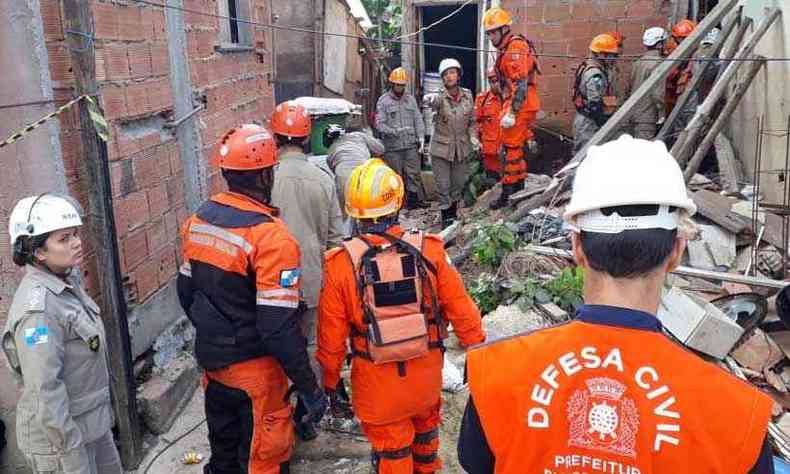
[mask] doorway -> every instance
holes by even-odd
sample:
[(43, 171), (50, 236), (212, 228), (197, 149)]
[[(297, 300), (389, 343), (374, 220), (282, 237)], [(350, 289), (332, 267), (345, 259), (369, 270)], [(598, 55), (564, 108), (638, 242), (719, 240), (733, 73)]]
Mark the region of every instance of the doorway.
[[(478, 55), (475, 49), (478, 45), (479, 9), (477, 4), (473, 3), (465, 6), (458, 12), (451, 17), (432, 27), (422, 34), (422, 42), (427, 43), (438, 43), (464, 47), (469, 49), (458, 49), (426, 45), (422, 49), (422, 68), (424, 72), (438, 72), (439, 63), (446, 58), (455, 58), (460, 62), (464, 70), (461, 85), (471, 90), (474, 95), (477, 91), (478, 63)], [(457, 10), (462, 2), (458, 5), (444, 6), (426, 6), (421, 8), (420, 17), (420, 28), (424, 27), (443, 19)]]

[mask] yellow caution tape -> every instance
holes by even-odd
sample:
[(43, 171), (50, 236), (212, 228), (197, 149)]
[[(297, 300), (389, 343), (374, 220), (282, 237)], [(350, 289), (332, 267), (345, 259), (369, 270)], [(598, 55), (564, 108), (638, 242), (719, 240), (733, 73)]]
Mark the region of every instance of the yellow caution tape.
[(97, 134), (104, 142), (108, 141), (108, 124), (106, 120), (99, 110), (95, 100), (90, 95), (83, 95), (74, 99), (60, 107), (55, 111), (28, 125), (19, 131), (13, 134), (5, 140), (0, 143), (0, 148), (14, 143), (20, 140), (48, 121), (66, 111), (85, 98), (87, 102), (90, 116)]

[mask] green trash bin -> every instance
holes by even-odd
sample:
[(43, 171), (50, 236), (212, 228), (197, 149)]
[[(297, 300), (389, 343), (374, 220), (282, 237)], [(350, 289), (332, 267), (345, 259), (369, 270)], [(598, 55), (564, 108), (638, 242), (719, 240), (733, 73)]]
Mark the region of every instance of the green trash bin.
[(323, 139), (324, 131), (332, 124), (336, 124), (345, 127), (348, 115), (346, 114), (338, 114), (336, 115), (325, 115), (314, 117), (311, 130), (311, 152), (315, 155), (325, 155), (328, 153), (328, 149), (324, 146)]

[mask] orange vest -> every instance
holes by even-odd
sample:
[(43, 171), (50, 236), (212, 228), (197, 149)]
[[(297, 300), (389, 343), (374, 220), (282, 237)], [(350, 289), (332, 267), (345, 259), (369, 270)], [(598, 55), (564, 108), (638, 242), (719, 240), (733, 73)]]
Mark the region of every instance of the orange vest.
[(479, 132), (483, 155), (497, 155), (499, 152), (501, 135), (500, 120), (502, 106), (502, 102), (498, 95), (488, 91), (479, 94), (476, 99), (475, 108), (475, 116)]
[(613, 321), (653, 321), (660, 327), (656, 319), (647, 313), (603, 306), (584, 306), (573, 322), (481, 346), (468, 353), (467, 368), (471, 392), (486, 438), (496, 460), (495, 473), (565, 474), (578, 473), (598, 474), (746, 473), (754, 466), (764, 441), (773, 403), (768, 396), (686, 350), (656, 330), (634, 329)]

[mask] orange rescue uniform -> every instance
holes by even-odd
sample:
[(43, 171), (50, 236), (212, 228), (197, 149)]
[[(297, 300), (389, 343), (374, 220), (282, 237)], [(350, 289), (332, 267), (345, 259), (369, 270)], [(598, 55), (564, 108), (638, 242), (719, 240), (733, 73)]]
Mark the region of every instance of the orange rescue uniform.
[(489, 90), (478, 94), (475, 104), (475, 116), (478, 127), (481, 150), (484, 168), (488, 171), (501, 174), (503, 170), (502, 161), (500, 157), (501, 139), (501, 128), (500, 123), (502, 108), (502, 101), (498, 95)]
[[(496, 64), (497, 75), (503, 91), (503, 115), (512, 111), (515, 117), (515, 126), (502, 129), (502, 142), (505, 149), (506, 160), (502, 184), (515, 184), (523, 182), (527, 175), (527, 164), (524, 157), (524, 147), (527, 141), (533, 139), (534, 135), (532, 128), (541, 105), (537, 89), (537, 76), (541, 71), (530, 44), (524, 37), (510, 33), (503, 39), (498, 47), (499, 52)], [(519, 110), (513, 110), (513, 101), (519, 81), (527, 81), (527, 93)]]
[(206, 412), (212, 453), (210, 464), (213, 473), (248, 472), (252, 474), (276, 474), (288, 463), (294, 442), (291, 406), (285, 401), (290, 378), (303, 393), (313, 393), (319, 388), (310, 367), (304, 339), (298, 326), (300, 256), (298, 244), (277, 216), (277, 210), (240, 194), (226, 192), (215, 195), (184, 223), (182, 230), (183, 260), (178, 279), (178, 294), (182, 306), (196, 328), (196, 357), (204, 372), (203, 384), (206, 394)]
[(468, 472), (571, 474), (575, 472), (640, 474), (689, 473), (748, 473), (760, 458), (773, 403), (771, 398), (716, 366), (706, 362), (662, 334), (658, 320), (651, 314), (615, 307), (590, 305), (582, 307), (573, 322), (498, 341), (469, 351), (467, 365), (471, 394), (470, 405), (479, 417), (485, 441), (466, 442), (472, 452), (487, 441), (495, 468), (467, 468), (471, 458), (461, 448), (464, 440), (459, 441), (459, 456)]
[[(378, 473), (385, 474), (433, 473), (441, 469), (441, 461), (438, 457), (443, 350), (436, 347), (425, 356), (404, 362), (400, 372), (398, 363), (375, 364), (363, 357), (353, 357), (351, 377), (353, 409), (379, 460)], [(349, 253), (343, 247), (327, 251), (323, 287), (319, 304), (318, 339), (317, 358), (323, 370), (323, 384), (326, 389), (335, 389), (340, 379), (340, 372), (346, 357), (348, 339), (354, 352), (367, 352), (367, 343), (363, 334), (366, 330), (357, 281), (359, 271), (353, 267)], [(485, 341), (480, 314), (475, 304), (466, 292), (460, 275), (450, 263), (442, 241), (438, 236), (425, 234), (422, 254), (436, 268), (436, 274), (428, 273), (445, 320), (449, 320), (462, 344), (466, 347)], [(364, 234), (365, 240), (374, 245), (389, 244), (384, 237), (373, 234)], [(430, 341), (440, 342), (440, 328), (432, 323), (429, 327)], [(387, 230), (387, 234), (400, 238), (404, 232), (397, 225)], [(431, 306), (426, 293), (424, 305)]]
[(667, 116), (671, 113), (680, 96), (682, 95), (693, 77), (692, 62), (687, 62), (673, 68), (668, 75), (666, 81), (665, 109)]

